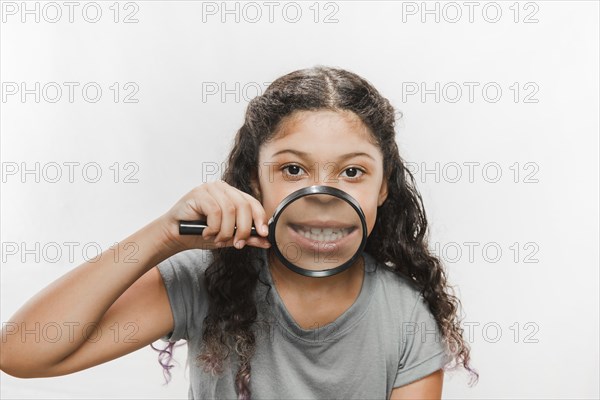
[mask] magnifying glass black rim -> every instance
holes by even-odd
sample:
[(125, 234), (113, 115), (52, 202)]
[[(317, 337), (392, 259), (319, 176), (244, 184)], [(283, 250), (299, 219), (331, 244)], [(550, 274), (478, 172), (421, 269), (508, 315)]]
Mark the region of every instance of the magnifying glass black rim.
[[(352, 265), (362, 253), (367, 241), (367, 234), (366, 219), (362, 210), (358, 202), (351, 196), (347, 193), (339, 189), (333, 187), (321, 185), (314, 185), (312, 186), (303, 188), (296, 191), (287, 196), (277, 207), (268, 225), (269, 229), (268, 240), (273, 244), (272, 248), (277, 256), (286, 267), (299, 274), (310, 277), (325, 277), (334, 275), (344, 271)], [(345, 201), (350, 204), (359, 215), (362, 227), (362, 239), (359, 247), (353, 256), (349, 260), (337, 267), (325, 270), (308, 270), (297, 266), (289, 261), (280, 251), (275, 240), (275, 228), (279, 218), (286, 207), (299, 198), (311, 194), (325, 194), (332, 195)]]

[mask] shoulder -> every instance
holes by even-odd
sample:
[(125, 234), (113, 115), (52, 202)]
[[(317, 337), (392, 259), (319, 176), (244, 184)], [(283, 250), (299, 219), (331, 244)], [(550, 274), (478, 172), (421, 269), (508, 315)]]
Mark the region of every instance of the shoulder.
[(200, 249), (190, 249), (178, 253), (168, 258), (158, 265), (161, 265), (186, 266), (198, 269), (206, 269), (210, 264), (213, 260), (213, 256), (210, 250)]
[(188, 309), (194, 304), (200, 301), (203, 305), (207, 300), (207, 294), (205, 288), (205, 271), (212, 262), (214, 258), (210, 250), (192, 249), (175, 254), (157, 265), (157, 268), (161, 275), (170, 298), (174, 302), (188, 303)]
[(406, 319), (414, 313), (416, 307), (427, 307), (423, 297), (416, 283), (409, 278), (396, 272), (389, 266), (375, 260), (372, 255), (365, 253), (365, 259), (367, 267), (365, 272), (372, 274), (374, 282), (376, 296), (390, 306), (399, 311), (402, 316)]
[(403, 386), (423, 378), (442, 368), (451, 361), (451, 356), (448, 350), (442, 333), (435, 317), (417, 285), (413, 280), (397, 273), (388, 266), (381, 263), (375, 262), (371, 264), (375, 266), (373, 273), (375, 285), (374, 295), (378, 302), (378, 306), (392, 320), (397, 342), (397, 371), (393, 387)]
[(174, 342), (179, 340), (197, 336), (201, 333), (202, 323), (208, 309), (208, 295), (205, 289), (204, 274), (207, 267), (212, 263), (213, 257), (209, 250), (191, 249), (176, 254), (159, 263), (157, 267), (163, 279), (170, 303), (174, 321), (174, 327), (171, 333), (162, 338), (165, 341), (170, 341)]
[(162, 276), (165, 281), (172, 280), (179, 277), (191, 278), (196, 281), (199, 277), (202, 277), (204, 272), (213, 260), (213, 255), (209, 250), (197, 249), (190, 249), (176, 254), (168, 258), (157, 265), (157, 267)]

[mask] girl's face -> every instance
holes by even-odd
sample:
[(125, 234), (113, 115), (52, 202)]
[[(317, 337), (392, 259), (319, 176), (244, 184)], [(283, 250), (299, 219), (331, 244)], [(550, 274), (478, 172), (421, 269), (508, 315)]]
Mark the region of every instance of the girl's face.
[(368, 234), (372, 231), (376, 219), (377, 207), (383, 203), (387, 196), (387, 184), (383, 175), (383, 156), (379, 148), (373, 143), (370, 131), (354, 113), (348, 111), (338, 112), (327, 110), (299, 111), (283, 119), (273, 139), (263, 144), (259, 150), (258, 182), (253, 180), (252, 185), (266, 212), (267, 218), (271, 217), (279, 203), (287, 196), (298, 189), (314, 185), (327, 185), (343, 190), (356, 199), (364, 212), (367, 224)]

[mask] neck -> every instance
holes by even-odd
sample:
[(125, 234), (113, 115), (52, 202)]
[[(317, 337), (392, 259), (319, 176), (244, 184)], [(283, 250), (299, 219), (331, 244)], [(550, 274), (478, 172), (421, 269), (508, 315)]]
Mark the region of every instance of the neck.
[(346, 291), (355, 281), (359, 275), (362, 277), (364, 266), (364, 258), (361, 256), (348, 268), (342, 272), (331, 276), (315, 278), (302, 275), (291, 270), (287, 267), (274, 255), (273, 251), (268, 251), (268, 262), (273, 280), (278, 286), (283, 286), (292, 290), (297, 293), (310, 294), (315, 294), (329, 292), (336, 290)]

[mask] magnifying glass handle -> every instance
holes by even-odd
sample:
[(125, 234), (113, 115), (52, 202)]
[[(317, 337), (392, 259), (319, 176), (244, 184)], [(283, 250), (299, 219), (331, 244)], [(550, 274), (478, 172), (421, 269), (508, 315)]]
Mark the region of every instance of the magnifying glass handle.
[[(197, 220), (193, 221), (179, 221), (179, 235), (201, 235), (204, 230), (208, 226), (206, 221), (202, 220)], [(250, 236), (260, 236), (256, 230), (257, 229), (252, 225)]]

